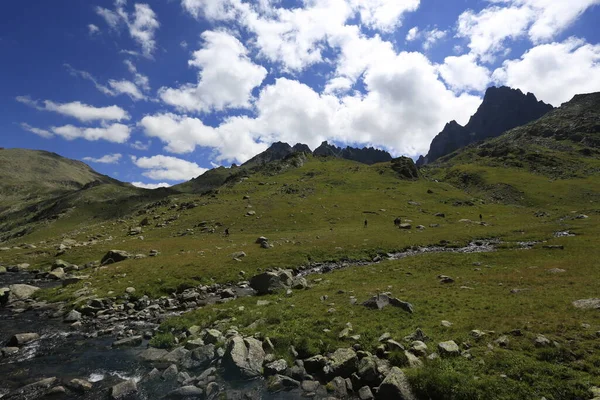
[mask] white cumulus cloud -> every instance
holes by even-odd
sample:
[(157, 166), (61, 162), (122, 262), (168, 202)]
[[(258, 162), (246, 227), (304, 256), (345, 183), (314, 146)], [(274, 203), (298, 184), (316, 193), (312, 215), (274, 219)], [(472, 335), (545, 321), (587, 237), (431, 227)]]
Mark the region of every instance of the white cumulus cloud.
[(122, 157), (122, 154), (116, 153), (112, 154), (108, 154), (98, 158), (90, 157), (84, 157), (83, 160), (86, 161), (95, 163), (108, 164), (118, 164), (118, 163)]
[(170, 184), (165, 182), (157, 183), (151, 183), (135, 182), (131, 182), (132, 185), (140, 188), (147, 189), (167, 188), (172, 186)]
[(150, 157), (143, 157), (137, 158), (133, 156), (130, 158), (135, 166), (147, 170), (141, 174), (153, 180), (159, 180), (176, 181), (189, 180), (203, 174), (207, 169), (199, 167), (198, 164), (174, 157), (161, 155), (157, 155)]
[(263, 67), (252, 62), (248, 56), (248, 51), (240, 41), (229, 33), (221, 31), (206, 31), (201, 35), (204, 42), (203, 48), (193, 53), (189, 65), (199, 69), (198, 80), (197, 84), (187, 84), (177, 88), (160, 88), (159, 93), (160, 98), (166, 103), (185, 111), (200, 111), (223, 110), (227, 108), (250, 108), (250, 99), (254, 88), (260, 85), (267, 75), (267, 70)]
[(587, 44), (584, 40), (576, 38), (570, 38), (565, 41), (539, 45), (525, 52), (520, 59), (506, 60), (501, 67), (494, 71), (493, 77), (496, 82), (520, 89), (525, 92), (533, 92), (537, 98), (556, 106), (571, 99), (576, 94), (600, 91), (600, 45)]
[(446, 83), (455, 91), (467, 91), (471, 90), (478, 91), (483, 91), (489, 86), (491, 72), (485, 67), (478, 64), (476, 58), (472, 55), (463, 55), (461, 56), (452, 56), (446, 57), (443, 64), (439, 66), (439, 70), (440, 74)]
[(124, 109), (115, 105), (106, 107), (96, 107), (84, 104), (78, 101), (67, 103), (56, 103), (50, 100), (40, 101), (34, 100), (27, 96), (18, 96), (16, 99), (17, 101), (35, 108), (39, 110), (55, 112), (63, 115), (72, 117), (84, 122), (88, 122), (97, 120), (104, 121), (118, 121), (131, 119), (129, 115)]
[(124, 143), (129, 139), (131, 132), (129, 126), (116, 123), (115, 124), (92, 128), (86, 127), (79, 127), (71, 125), (67, 125), (58, 127), (52, 127), (51, 130), (54, 134), (62, 137), (67, 140), (84, 139), (90, 141), (104, 140), (115, 143)]
[(20, 125), (22, 129), (30, 132), (47, 139), (54, 137), (53, 133), (47, 130), (34, 127), (27, 123), (21, 123)]

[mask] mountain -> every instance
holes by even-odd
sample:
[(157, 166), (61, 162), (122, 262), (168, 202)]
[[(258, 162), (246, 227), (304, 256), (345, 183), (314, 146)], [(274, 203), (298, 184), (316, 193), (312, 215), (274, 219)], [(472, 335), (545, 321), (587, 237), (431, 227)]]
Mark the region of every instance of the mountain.
[(274, 161), (281, 160), (291, 154), (298, 152), (312, 153), (310, 149), (307, 145), (298, 143), (293, 147), (286, 143), (282, 142), (274, 142), (268, 149), (252, 158), (243, 164), (242, 167), (252, 167), (262, 165)]
[(433, 139), (427, 156), (421, 156), (417, 162), (417, 166), (428, 164), (469, 144), (498, 136), (510, 129), (526, 124), (541, 117), (554, 108), (550, 105), (538, 100), (532, 93), (523, 94), (519, 89), (513, 89), (504, 86), (502, 87), (491, 87), (487, 89), (482, 103), (475, 114), (471, 117), (467, 125), (463, 127), (455, 121), (448, 123), (440, 133)]
[(72, 160), (51, 152), (22, 149), (0, 149), (0, 241), (28, 234), (72, 213), (76, 213), (80, 218), (99, 219), (113, 218), (130, 212), (132, 208), (141, 201), (162, 197), (172, 192), (168, 190), (151, 191), (137, 188), (131, 185), (98, 173), (81, 161)]
[(369, 165), (384, 162), (388, 162), (392, 160), (392, 156), (388, 152), (371, 147), (359, 149), (357, 148), (347, 147), (343, 149), (324, 141), (318, 148), (314, 150), (313, 155), (318, 156), (328, 156), (355, 161)]

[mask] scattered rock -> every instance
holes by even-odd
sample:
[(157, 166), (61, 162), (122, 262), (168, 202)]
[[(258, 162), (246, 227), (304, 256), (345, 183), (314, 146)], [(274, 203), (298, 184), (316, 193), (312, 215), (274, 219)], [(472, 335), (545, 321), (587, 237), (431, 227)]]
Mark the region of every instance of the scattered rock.
[(189, 386), (184, 386), (174, 390), (167, 394), (164, 398), (171, 399), (200, 399), (204, 398), (204, 393), (202, 389), (191, 385), (187, 385)]
[(339, 348), (329, 358), (328, 362), (324, 368), (325, 374), (332, 377), (339, 376), (344, 378), (348, 377), (353, 373), (357, 371), (357, 362), (358, 360), (356, 352), (350, 348)]
[(409, 223), (402, 223), (399, 225), (399, 229), (401, 229), (410, 230), (412, 227), (413, 226)]
[(538, 347), (547, 347), (551, 346), (552, 342), (547, 338), (544, 335), (538, 334), (535, 339), (534, 342), (535, 346)]
[(444, 357), (445, 356), (457, 356), (460, 354), (460, 350), (457, 344), (452, 340), (449, 341), (438, 343), (438, 350), (440, 355)]
[(443, 275), (439, 275), (438, 278), (440, 281), (440, 283), (445, 284), (454, 283), (455, 281), (454, 279), (448, 276)]
[(234, 336), (229, 339), (223, 360), (223, 364), (229, 371), (243, 378), (253, 378), (262, 375), (262, 366), (266, 354), (263, 349), (261, 342), (253, 338), (247, 338), (245, 339), (240, 336)]
[(113, 341), (112, 347), (135, 347), (141, 345), (143, 340), (142, 336), (133, 336), (127, 338), (121, 339), (114, 342)]
[(397, 367), (393, 367), (379, 387), (377, 393), (378, 399), (387, 400), (414, 400), (416, 399), (412, 393), (408, 380), (401, 369)]
[(249, 284), (260, 295), (273, 293), (279, 290), (284, 290), (291, 287), (293, 282), (292, 270), (279, 270), (275, 272), (268, 271), (251, 278)]
[(291, 390), (300, 387), (300, 382), (293, 379), (289, 377), (281, 375), (274, 375), (269, 378), (267, 383), (267, 387), (270, 393), (274, 393), (279, 392), (283, 390)]
[(360, 388), (358, 392), (358, 396), (360, 400), (373, 400), (374, 398), (373, 394), (369, 386), (364, 386)]
[(283, 374), (286, 370), (288, 366), (286, 361), (284, 359), (281, 359), (274, 361), (266, 365), (265, 364), (264, 373), (266, 375), (270, 375)]
[(107, 265), (123, 261), (133, 257), (132, 256), (131, 254), (125, 251), (121, 250), (110, 250), (101, 260), (101, 264), (103, 265)]
[(441, 323), (442, 326), (445, 327), (449, 328), (450, 327), (453, 325), (451, 322), (444, 320), (442, 320)]
[(600, 298), (592, 298), (588, 299), (583, 299), (575, 301), (572, 303), (574, 307), (581, 309), (600, 309)]
[(79, 379), (73, 379), (66, 385), (73, 391), (81, 393), (86, 392), (91, 390), (93, 386), (92, 383), (88, 382), (87, 380)]
[(63, 321), (66, 323), (71, 323), (76, 322), (81, 320), (82, 316), (83, 315), (79, 312), (75, 310), (71, 310), (64, 318)]
[(23, 284), (14, 284), (9, 286), (9, 302), (21, 300), (26, 300), (31, 298), (35, 292), (36, 292), (40, 289), (39, 287)]
[(13, 336), (11, 338), (8, 343), (9, 346), (22, 346), (26, 344), (40, 339), (40, 335), (36, 333), (21, 333)]
[(110, 396), (112, 400), (119, 400), (124, 399), (138, 392), (137, 385), (135, 380), (128, 380), (113, 386), (110, 391)]

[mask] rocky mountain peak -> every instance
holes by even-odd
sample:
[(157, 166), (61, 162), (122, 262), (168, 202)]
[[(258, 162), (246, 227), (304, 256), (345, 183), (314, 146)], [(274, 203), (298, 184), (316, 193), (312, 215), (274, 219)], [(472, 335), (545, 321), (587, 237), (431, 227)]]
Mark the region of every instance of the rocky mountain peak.
[(501, 87), (491, 87), (486, 90), (482, 103), (475, 114), (471, 117), (467, 125), (463, 127), (455, 121), (449, 122), (440, 133), (432, 141), (427, 157), (421, 157), (417, 163), (419, 166), (430, 163), (471, 143), (498, 136), (511, 129), (538, 119), (554, 108), (550, 105), (538, 100), (533, 93), (524, 94), (521, 90), (503, 86)]

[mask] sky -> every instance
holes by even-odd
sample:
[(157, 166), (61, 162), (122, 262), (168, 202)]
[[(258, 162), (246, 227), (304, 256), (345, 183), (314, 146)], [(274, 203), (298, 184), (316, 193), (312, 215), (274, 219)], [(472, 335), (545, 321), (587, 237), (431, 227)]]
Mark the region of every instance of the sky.
[(539, 99), (558, 107), (576, 94), (600, 91), (600, 0), (142, 0), (22, 0), (0, 4), (0, 147), (42, 149), (85, 162), (100, 172), (147, 189), (172, 185), (195, 177), (214, 167), (241, 164), (276, 141), (308, 144), (313, 150), (324, 140), (340, 145), (371, 146), (387, 150), (394, 156), (426, 154), (433, 137), (452, 119), (464, 125), (480, 104), (487, 87), (504, 85), (534, 93)]

